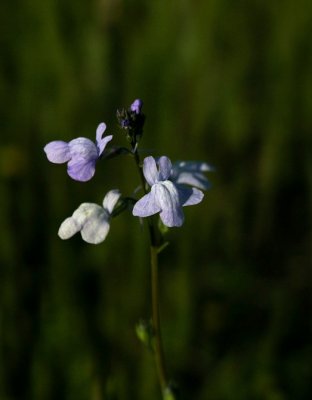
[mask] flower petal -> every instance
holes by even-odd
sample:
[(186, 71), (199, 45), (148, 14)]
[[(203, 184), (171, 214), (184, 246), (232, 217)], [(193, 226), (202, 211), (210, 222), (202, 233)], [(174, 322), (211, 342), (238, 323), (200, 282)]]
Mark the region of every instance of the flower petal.
[(96, 244), (100, 243), (104, 241), (108, 233), (110, 228), (109, 219), (109, 215), (106, 213), (100, 212), (102, 213), (96, 213), (90, 217), (88, 219), (84, 225), (81, 231), (81, 235), (84, 241), (91, 244)]
[(108, 192), (105, 196), (103, 200), (103, 208), (110, 214), (111, 214), (121, 195), (120, 191), (117, 189), (116, 189)]
[(201, 202), (204, 196), (203, 192), (195, 188), (187, 188), (180, 186), (177, 185), (178, 192), (180, 204), (183, 206), (188, 206), (197, 204)]
[(90, 160), (82, 158), (73, 158), (73, 159), (69, 161), (67, 171), (69, 176), (73, 179), (78, 181), (85, 182), (89, 180), (94, 176), (95, 170), (95, 160)]
[(97, 204), (93, 203), (82, 203), (75, 211), (72, 216), (72, 217), (81, 227), (86, 223), (87, 219), (93, 215), (103, 213), (104, 211), (102, 207)]
[(159, 180), (164, 181), (168, 179), (171, 173), (172, 167), (172, 166), (171, 162), (169, 158), (165, 156), (161, 156), (158, 161), (159, 169)]
[(91, 140), (86, 138), (81, 137), (73, 140), (69, 142), (69, 148), (70, 154), (72, 158), (81, 158), (87, 160), (95, 160), (99, 157), (98, 151), (96, 146)]
[(147, 217), (155, 214), (161, 211), (161, 208), (157, 204), (155, 201), (154, 193), (151, 191), (140, 199), (134, 206), (132, 213), (135, 216), (143, 217)]
[(178, 161), (173, 164), (170, 179), (174, 182), (178, 184), (183, 184), (196, 187), (200, 189), (205, 190), (209, 189), (211, 185), (209, 181), (203, 172), (213, 171), (215, 169), (205, 162), (199, 161)]
[(68, 143), (67, 143), (63, 141), (52, 141), (45, 146), (44, 149), (45, 152), (49, 161), (55, 163), (64, 163), (70, 160), (71, 157)]
[(66, 219), (65, 219), (61, 225), (58, 232), (58, 236), (62, 239), (65, 240), (70, 238), (78, 232), (80, 231), (81, 227), (81, 226), (74, 218), (70, 217)]
[(161, 209), (160, 217), (165, 225), (169, 227), (178, 226), (182, 226), (184, 219), (184, 215), (180, 203), (178, 191), (174, 184), (170, 181), (167, 181), (156, 184), (152, 187), (151, 192), (153, 193), (157, 203)]
[(68, 164), (68, 169), (67, 169), (69, 176), (78, 181), (82, 181), (84, 182), (90, 180), (93, 176), (95, 172), (95, 163), (98, 158), (98, 151), (96, 145), (90, 140), (86, 138), (81, 137), (73, 140), (69, 144), (69, 148), (71, 156), (72, 157)]
[(202, 161), (178, 161), (173, 164), (173, 168), (176, 169), (183, 171), (196, 172), (205, 172), (212, 171), (215, 169), (207, 163)]
[(100, 156), (104, 150), (108, 142), (112, 140), (113, 136), (111, 135), (105, 136), (103, 139), (102, 136), (106, 129), (106, 124), (103, 122), (98, 125), (96, 132), (96, 140), (98, 151), (98, 156)]
[(101, 155), (105, 148), (108, 142), (112, 140), (113, 136), (111, 135), (107, 136), (105, 136), (99, 143), (98, 141), (98, 146), (99, 156)]
[(200, 189), (205, 190), (209, 189), (211, 185), (209, 181), (206, 176), (205, 176), (200, 172), (190, 172), (184, 171), (186, 172), (180, 172), (175, 179), (172, 179), (175, 183), (180, 184), (188, 185), (190, 186), (194, 186)]
[(143, 172), (146, 180), (150, 186), (151, 186), (158, 181), (158, 172), (155, 159), (151, 156), (149, 156), (145, 158), (143, 162)]
[(96, 141), (99, 142), (102, 140), (103, 133), (105, 132), (106, 128), (106, 124), (103, 122), (99, 124), (96, 130)]
[(180, 208), (178, 212), (173, 213), (171, 209), (168, 209), (164, 210), (159, 214), (162, 221), (165, 226), (170, 227), (181, 227), (184, 221), (184, 214), (182, 208)]

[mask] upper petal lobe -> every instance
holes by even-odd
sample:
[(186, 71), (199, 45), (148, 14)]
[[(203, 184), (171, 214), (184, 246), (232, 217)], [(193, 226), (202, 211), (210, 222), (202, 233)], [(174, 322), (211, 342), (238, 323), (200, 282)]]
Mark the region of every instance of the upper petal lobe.
[(111, 214), (121, 195), (120, 191), (116, 189), (114, 190), (110, 190), (105, 196), (103, 200), (103, 208), (110, 214)]
[(98, 157), (98, 151), (96, 146), (91, 140), (86, 138), (80, 137), (69, 142), (69, 148), (70, 154), (72, 158), (81, 158), (87, 160), (96, 160)]
[(145, 158), (143, 162), (143, 172), (146, 180), (150, 186), (151, 186), (158, 181), (158, 172), (156, 163), (155, 159), (151, 156), (149, 156)]
[(171, 173), (172, 167), (172, 166), (171, 162), (169, 158), (165, 156), (161, 156), (158, 161), (159, 169), (159, 180), (164, 181), (168, 179)]
[(103, 122), (99, 124), (96, 130), (96, 141), (99, 142), (102, 140), (103, 133), (105, 132), (106, 128), (106, 124)]
[(96, 140), (98, 151), (98, 156), (100, 156), (104, 150), (108, 142), (112, 140), (113, 136), (112, 135), (106, 136), (103, 139), (102, 137), (106, 129), (106, 124), (103, 122), (99, 124), (96, 131)]
[(108, 142), (112, 140), (113, 136), (111, 135), (107, 135), (109, 136), (105, 136), (102, 140), (101, 138), (101, 141), (97, 142), (98, 148), (98, 156), (100, 156), (104, 150)]

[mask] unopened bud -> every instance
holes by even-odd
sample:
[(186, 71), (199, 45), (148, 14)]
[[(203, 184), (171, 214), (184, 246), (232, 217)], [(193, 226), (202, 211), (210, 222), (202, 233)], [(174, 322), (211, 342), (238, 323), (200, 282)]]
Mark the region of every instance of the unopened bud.
[(143, 101), (140, 99), (136, 99), (131, 105), (130, 107), (131, 111), (137, 113), (135, 114), (140, 114), (141, 110), (143, 106)]

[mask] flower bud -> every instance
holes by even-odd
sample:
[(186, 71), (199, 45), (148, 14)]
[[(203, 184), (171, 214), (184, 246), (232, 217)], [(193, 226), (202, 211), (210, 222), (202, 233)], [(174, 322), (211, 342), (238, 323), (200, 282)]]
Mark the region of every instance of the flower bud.
[(130, 110), (136, 113), (136, 114), (140, 114), (141, 112), (142, 107), (143, 105), (143, 101), (141, 99), (137, 99), (131, 104), (130, 109)]
[(141, 111), (143, 104), (142, 100), (137, 99), (130, 105), (129, 109), (125, 109), (117, 110), (117, 116), (118, 122), (121, 128), (125, 131), (127, 140), (131, 143), (131, 146), (134, 151), (143, 133), (143, 127), (145, 120), (145, 115)]

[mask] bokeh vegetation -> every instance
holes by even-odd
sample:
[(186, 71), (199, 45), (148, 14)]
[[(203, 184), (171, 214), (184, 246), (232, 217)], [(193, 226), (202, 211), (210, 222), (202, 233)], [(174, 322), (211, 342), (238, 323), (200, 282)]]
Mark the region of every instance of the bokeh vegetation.
[(75, 183), (66, 175), (65, 167), (48, 164), (42, 149), (47, 142), (57, 139), (68, 140), (78, 136), (93, 138), (97, 124), (105, 120), (116, 143), (124, 144), (124, 137), (118, 132), (115, 117), (116, 108), (126, 106), (138, 97), (143, 99), (147, 121), (141, 147), (157, 156), (165, 154), (172, 159), (205, 159), (216, 167), (216, 172), (210, 175), (213, 187), (201, 205), (187, 209), (184, 228), (169, 230), (170, 246), (161, 254), (161, 313), (167, 360), (172, 378), (179, 383), (182, 399), (215, 400), (308, 400), (312, 392), (311, 292), (312, 116), (312, 3), (308, 0), (286, 1), (165, 0), (153, 1), (108, 0), (74, 1), (4, 0), (0, 6), (0, 122), (1, 126), (0, 195), (0, 399), (48, 400), (160, 399), (152, 356), (137, 340), (134, 328), (139, 319), (150, 316), (148, 241), (137, 220), (126, 214), (114, 221), (108, 239), (100, 246), (87, 245), (78, 236), (65, 243), (56, 234), (60, 224), (83, 201), (100, 202), (109, 189), (118, 188), (129, 195), (138, 181), (132, 159), (115, 159), (99, 165), (94, 179), (86, 184)]

